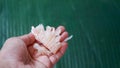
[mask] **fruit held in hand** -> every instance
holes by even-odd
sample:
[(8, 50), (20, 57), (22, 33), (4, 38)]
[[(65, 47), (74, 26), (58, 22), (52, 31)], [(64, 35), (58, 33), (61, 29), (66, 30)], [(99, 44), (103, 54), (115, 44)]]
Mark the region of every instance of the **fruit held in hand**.
[(57, 30), (53, 27), (47, 26), (46, 29), (47, 30), (45, 30), (43, 25), (41, 24), (36, 27), (33, 27), (32, 25), (32, 30), (31, 31), (35, 37), (36, 40), (40, 43), (41, 43), (41, 45), (37, 44), (36, 43), (33, 47), (38, 50), (39, 55), (40, 54), (44, 54), (49, 55), (51, 53), (55, 54), (60, 48), (62, 46), (60, 41), (61, 35), (60, 37), (61, 29), (57, 29)]

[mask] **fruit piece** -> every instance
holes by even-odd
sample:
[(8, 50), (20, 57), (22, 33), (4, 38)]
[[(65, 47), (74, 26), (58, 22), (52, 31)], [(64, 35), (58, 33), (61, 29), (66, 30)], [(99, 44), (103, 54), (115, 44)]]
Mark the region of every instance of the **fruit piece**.
[(40, 43), (42, 43), (43, 46), (41, 47), (39, 44), (39, 48), (37, 43), (36, 45), (35, 43), (34, 48), (38, 50), (39, 54), (47, 54), (47, 56), (50, 52), (55, 54), (60, 48), (61, 46), (60, 37), (61, 39), (60, 35), (61, 31), (62, 30), (58, 29), (56, 31), (54, 27), (47, 26), (46, 29), (47, 30), (44, 30), (44, 26), (41, 24), (36, 27), (32, 27), (32, 30), (31, 31), (35, 37), (36, 40)]

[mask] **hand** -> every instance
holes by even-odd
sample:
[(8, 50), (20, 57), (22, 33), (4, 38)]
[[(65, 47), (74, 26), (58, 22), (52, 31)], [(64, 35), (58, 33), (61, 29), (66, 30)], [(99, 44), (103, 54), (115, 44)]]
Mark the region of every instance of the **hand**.
[(64, 39), (68, 37), (68, 33), (66, 32), (64, 27), (62, 26), (60, 26), (56, 29), (60, 29), (62, 30), (61, 37), (61, 41), (63, 46), (61, 48), (56, 54), (49, 56), (43, 55), (36, 58), (34, 56), (35, 49), (33, 47), (34, 42), (35, 44), (35, 39), (33, 35), (34, 34), (29, 33), (31, 34), (27, 34), (22, 36), (10, 38), (7, 40), (6, 41), (3, 46), (0, 52), (0, 59), (1, 63), (0, 64), (0, 68), (52, 68), (56, 63), (63, 55), (67, 47), (67, 43), (63, 41)]

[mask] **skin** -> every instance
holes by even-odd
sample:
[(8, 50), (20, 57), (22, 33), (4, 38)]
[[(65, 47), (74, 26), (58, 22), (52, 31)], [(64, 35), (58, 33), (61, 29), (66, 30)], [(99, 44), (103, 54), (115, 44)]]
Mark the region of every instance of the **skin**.
[(64, 42), (64, 39), (68, 37), (68, 33), (66, 32), (64, 27), (62, 26), (60, 26), (56, 29), (60, 29), (62, 30), (61, 34), (61, 38), (60, 42), (61, 41), (63, 46), (61, 48), (56, 54), (53, 54), (49, 56), (45, 55), (41, 55), (37, 57), (34, 57), (35, 53), (36, 55), (35, 51), (37, 51), (33, 48), (33, 44), (36, 42), (34, 37), (33, 34), (30, 33), (22, 36), (9, 38), (4, 44), (0, 52), (0, 68), (52, 68), (56, 63), (61, 58), (65, 52), (67, 48), (67, 42)]

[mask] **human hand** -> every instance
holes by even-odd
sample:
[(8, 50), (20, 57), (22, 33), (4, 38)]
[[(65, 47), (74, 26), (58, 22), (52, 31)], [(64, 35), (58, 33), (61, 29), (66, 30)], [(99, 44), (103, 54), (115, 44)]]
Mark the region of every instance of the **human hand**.
[(64, 39), (68, 37), (68, 33), (66, 32), (64, 27), (62, 26), (60, 26), (56, 29), (60, 29), (62, 30), (61, 37), (61, 41), (63, 46), (61, 48), (57, 53), (50, 56), (44, 55), (38, 57), (34, 57), (35, 53), (34, 54), (35, 50), (33, 47), (34, 42), (35, 44), (35, 39), (33, 35), (34, 34), (29, 33), (31, 34), (27, 34), (22, 36), (10, 38), (7, 40), (6, 41), (3, 46), (0, 52), (0, 59), (1, 63), (0, 64), (0, 68), (2, 67), (3, 68), (52, 68), (56, 63), (63, 55), (64, 54), (67, 47), (67, 43), (63, 41), (65, 40)]

